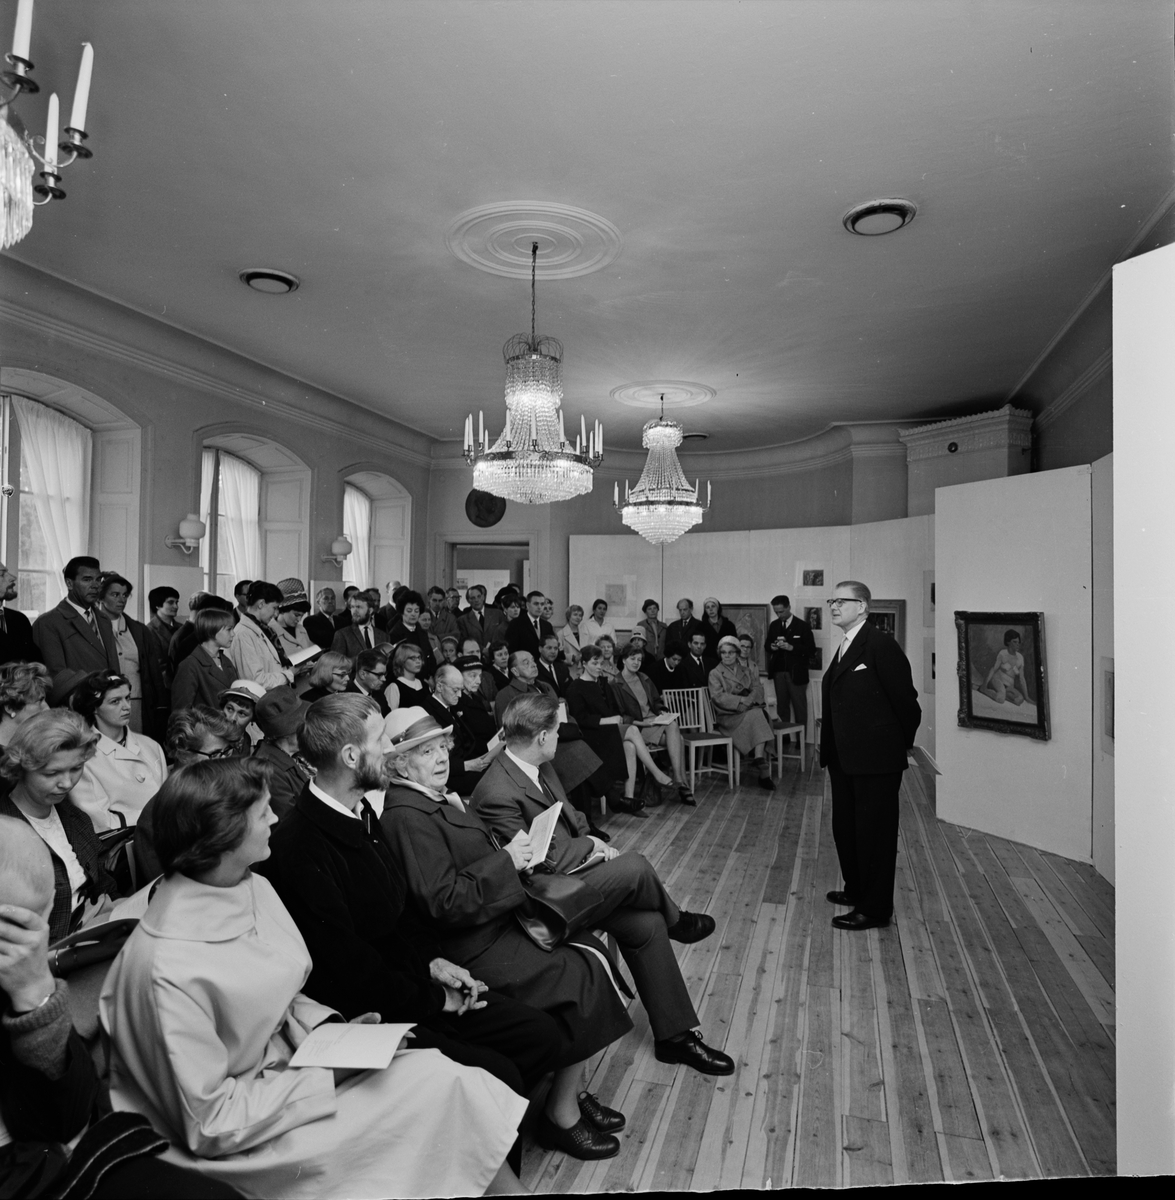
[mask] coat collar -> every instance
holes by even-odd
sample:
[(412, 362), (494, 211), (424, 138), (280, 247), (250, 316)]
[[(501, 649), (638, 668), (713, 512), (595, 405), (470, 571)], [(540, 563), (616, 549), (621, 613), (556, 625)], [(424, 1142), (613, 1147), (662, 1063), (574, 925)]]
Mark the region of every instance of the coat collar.
[(392, 785), (386, 792), (383, 818), (392, 810), (398, 808), (410, 808), (427, 814), (434, 818), (455, 826), (475, 829), (482, 833), (489, 842), (489, 833), (484, 823), (476, 813), (469, 809), (463, 812), (449, 804), (433, 801), (423, 794), (412, 789)]
[(222, 942), (236, 939), (256, 927), (256, 905), (255, 890), (259, 885), (257, 876), (251, 874), (234, 887), (222, 888), (200, 883), (177, 871), (162, 880), (139, 924), (146, 934), (159, 938), (191, 942)]
[[(521, 787), (529, 798), (544, 808), (550, 807), (552, 801), (520, 768), (503, 753), (495, 760), (490, 769), (497, 768), (505, 772), (509, 778), (517, 787)], [(542, 770), (541, 765), (539, 769), (541, 775)]]
[[(333, 840), (354, 846), (362, 844), (365, 839), (366, 830), (364, 820), (357, 821), (333, 810), (312, 794), (307, 784), (295, 802), (295, 810), (309, 821), (325, 835)], [(366, 808), (366, 801), (361, 801), (362, 806)]]

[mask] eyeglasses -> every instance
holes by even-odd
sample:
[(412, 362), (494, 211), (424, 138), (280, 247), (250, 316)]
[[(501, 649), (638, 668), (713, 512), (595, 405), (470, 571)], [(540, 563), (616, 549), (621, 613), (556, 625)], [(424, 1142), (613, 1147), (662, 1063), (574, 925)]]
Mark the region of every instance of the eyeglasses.
[(333, 670), (331, 673), (335, 678), (340, 678), (349, 679), (350, 675), (350, 670), (348, 669)]
[(835, 597), (827, 600), (826, 602), (829, 608), (837, 608), (846, 603), (856, 603), (861, 604), (865, 602), (859, 598), (851, 597), (845, 598), (839, 597)]
[(197, 755), (211, 760), (224, 759), (229, 757), (233, 757), (236, 753), (236, 747), (230, 744), (218, 750), (211, 751), (197, 750), (191, 752)]

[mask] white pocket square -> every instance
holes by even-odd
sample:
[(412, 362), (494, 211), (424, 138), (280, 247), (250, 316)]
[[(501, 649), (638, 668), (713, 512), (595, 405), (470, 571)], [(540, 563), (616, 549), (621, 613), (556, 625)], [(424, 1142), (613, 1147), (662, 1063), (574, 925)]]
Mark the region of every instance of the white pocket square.
[(866, 664), (860, 663), (854, 668), (854, 672), (866, 669)]

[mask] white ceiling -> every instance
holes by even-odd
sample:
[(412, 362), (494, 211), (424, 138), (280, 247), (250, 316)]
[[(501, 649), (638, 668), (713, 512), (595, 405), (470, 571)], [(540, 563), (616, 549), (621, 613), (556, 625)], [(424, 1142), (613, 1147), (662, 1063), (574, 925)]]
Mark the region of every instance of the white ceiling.
[[(832, 422), (948, 416), (1000, 403), (1165, 199), (1173, 186), (1171, 0), (751, 0), (506, 2), (453, 0), (39, 0), (31, 50), (44, 93), (16, 105), (28, 125), (39, 129), (51, 87), (68, 113), (80, 41), (91, 40), (97, 52), (89, 124), (95, 159), (64, 172), (69, 200), (38, 210), (33, 231), (14, 251), (20, 259), (441, 438), (459, 438), (466, 411), (482, 407), (495, 428), (503, 418), (501, 343), (529, 325), (528, 282), (476, 270), (446, 248), (446, 229), (466, 209), (510, 200), (576, 206), (611, 221), (623, 240), (614, 262), (593, 274), (538, 283), (539, 330), (565, 342), (565, 411), (604, 419), (611, 442), (635, 448), (647, 410), (617, 404), (608, 393), (636, 381), (679, 379), (713, 388), (716, 398), (681, 415), (718, 450), (794, 441)], [(851, 237), (840, 224), (846, 208), (874, 196), (906, 196), (920, 207), (912, 226), (884, 238)], [(237, 270), (262, 264), (296, 272), (304, 285), (288, 298), (255, 294), (236, 281)], [(16, 0), (2, 0), (0, 29), (6, 42)]]

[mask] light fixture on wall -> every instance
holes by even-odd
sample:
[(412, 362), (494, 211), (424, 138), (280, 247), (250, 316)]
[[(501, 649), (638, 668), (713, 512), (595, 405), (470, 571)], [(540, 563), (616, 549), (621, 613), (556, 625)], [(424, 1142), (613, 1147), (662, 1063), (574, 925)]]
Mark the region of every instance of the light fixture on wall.
[[(30, 77), (35, 64), (29, 59), (33, 8), (33, 0), (19, 0), (11, 52), (4, 56), (11, 69), (0, 72), (0, 182), (0, 250), (19, 242), (32, 228), (33, 208), (65, 197), (60, 171), (80, 159), (92, 158), (92, 153), (84, 144), (88, 137), (85, 126), (94, 56), (91, 44), (82, 43), (82, 55), (69, 124), (63, 130), (65, 137), (58, 142), (59, 102), (55, 92), (49, 98), (46, 136), (42, 139), (29, 134), (18, 117), (16, 128), (10, 123), (9, 106), (22, 94), (37, 94), (40, 86)], [(42, 164), (41, 183), (33, 185), (34, 159)], [(44, 155), (33, 148), (37, 142), (44, 142)]]
[(350, 540), (345, 535), (341, 535), (332, 541), (330, 554), (322, 556), (322, 562), (332, 562), (341, 568), (354, 549)]
[(502, 347), (506, 368), (505, 396), (507, 411), (505, 430), (491, 446), (479, 412), (477, 437), (474, 441), (472, 414), (467, 419), (464, 431), (464, 455), (474, 468), (473, 482), (476, 489), (525, 504), (540, 504), (565, 500), (592, 491), (593, 471), (602, 461), (603, 428), (597, 420), (590, 434), (583, 419), (573, 446), (568, 441), (561, 412), (563, 347), (557, 339), (535, 335), (535, 300), (538, 241), (532, 242), (532, 322), (530, 335), (517, 334)]
[(169, 548), (182, 550), (185, 555), (189, 555), (199, 548), (201, 542), (207, 531), (205, 523), (195, 514), (190, 513), (179, 523), (178, 536), (165, 537), (165, 543)]
[(624, 505), (620, 503), (619, 484), (615, 487), (614, 504), (620, 512), (622, 521), (652, 544), (671, 543), (699, 522), (710, 504), (710, 486), (708, 482), (706, 505), (699, 501), (700, 480), (690, 487), (676, 454), (676, 447), (682, 442), (683, 432), (681, 424), (663, 416), (663, 396), (661, 416), (644, 424), (641, 442), (649, 451), (644, 469), (636, 487), (630, 490), (626, 481)]

